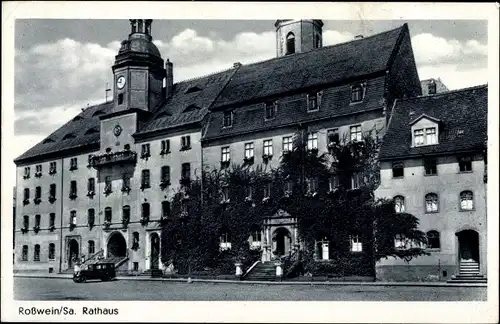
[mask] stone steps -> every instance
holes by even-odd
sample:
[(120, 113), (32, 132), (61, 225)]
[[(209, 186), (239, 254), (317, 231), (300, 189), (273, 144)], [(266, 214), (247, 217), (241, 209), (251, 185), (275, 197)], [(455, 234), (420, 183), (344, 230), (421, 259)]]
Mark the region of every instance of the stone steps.
[(276, 281), (276, 268), (274, 264), (272, 263), (258, 263), (245, 277), (244, 275), (243, 280), (260, 281)]

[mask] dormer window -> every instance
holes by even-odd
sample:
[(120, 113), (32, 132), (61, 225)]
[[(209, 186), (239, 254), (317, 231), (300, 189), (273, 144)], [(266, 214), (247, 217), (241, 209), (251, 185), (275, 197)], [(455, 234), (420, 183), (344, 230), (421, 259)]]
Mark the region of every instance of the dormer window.
[(414, 130), (414, 138), (415, 146), (424, 145), (424, 130), (422, 129), (416, 129), (418, 130)]
[(320, 109), (321, 103), (322, 91), (320, 92), (312, 93), (307, 95), (307, 110), (308, 112), (317, 111)]
[(428, 145), (437, 144), (436, 129), (435, 127), (430, 127), (432, 128), (426, 128), (426, 144)]
[(223, 127), (231, 127), (233, 122), (233, 112), (231, 111), (225, 111), (223, 117)]
[(265, 105), (265, 119), (267, 120), (272, 119), (275, 117), (277, 105), (277, 104), (276, 100), (275, 102), (267, 102)]
[(428, 127), (430, 128), (415, 129), (414, 132), (414, 145), (416, 146), (429, 145), (433, 145), (438, 143), (437, 138), (437, 134), (436, 127)]
[(351, 86), (351, 103), (361, 102), (363, 100), (365, 93), (365, 85), (363, 84), (358, 84)]

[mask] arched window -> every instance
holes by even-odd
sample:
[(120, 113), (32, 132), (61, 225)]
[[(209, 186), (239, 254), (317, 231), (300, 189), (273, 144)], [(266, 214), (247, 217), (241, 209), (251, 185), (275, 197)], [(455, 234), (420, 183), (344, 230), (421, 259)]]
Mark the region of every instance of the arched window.
[(427, 232), (427, 248), (430, 249), (440, 249), (440, 233), (434, 230), (430, 230), (432, 231)]
[(427, 213), (431, 213), (438, 212), (439, 205), (438, 200), (438, 195), (434, 193), (430, 193), (425, 196), (425, 210)]
[(162, 204), (162, 217), (164, 218), (166, 218), (170, 217), (170, 202), (168, 201), (162, 201), (161, 206)]
[(405, 212), (405, 200), (403, 196), (397, 196), (393, 198), (395, 199), (394, 200), (395, 208), (396, 213), (401, 213)]
[(28, 245), (23, 245), (22, 250), (22, 261), (28, 261)]
[(55, 258), (55, 245), (54, 243), (50, 243), (49, 245), (48, 258), (50, 260), (54, 260)]
[(473, 195), (472, 191), (462, 191), (460, 194), (460, 209), (463, 210), (471, 210), (474, 208), (473, 199)]
[(124, 206), (123, 205), (122, 212), (122, 221), (125, 222), (129, 222), (130, 220), (130, 206), (128, 205)]
[(287, 34), (286, 41), (286, 55), (295, 53), (295, 37), (293, 33), (291, 32)]
[(34, 261), (40, 261), (40, 245), (38, 244), (37, 243), (34, 247)]
[(25, 215), (24, 217), (23, 215), (23, 228), (27, 230), (29, 227), (29, 216)]
[(132, 247), (130, 247), (134, 250), (137, 250), (139, 247), (139, 233), (137, 232), (133, 232), (133, 238)]
[(95, 252), (95, 242), (93, 240), (89, 240), (88, 243), (88, 257), (92, 256)]
[(105, 210), (105, 221), (111, 222), (112, 218), (112, 208), (110, 207), (106, 207)]

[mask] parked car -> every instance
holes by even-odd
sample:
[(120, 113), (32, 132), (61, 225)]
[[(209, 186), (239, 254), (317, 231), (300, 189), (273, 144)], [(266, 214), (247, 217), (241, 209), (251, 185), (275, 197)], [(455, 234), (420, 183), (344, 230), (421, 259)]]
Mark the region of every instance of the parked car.
[(115, 267), (114, 263), (97, 263), (95, 264), (90, 264), (86, 269), (82, 269), (79, 273), (74, 273), (73, 277), (73, 281), (77, 283), (81, 283), (86, 281), (90, 279), (99, 279), (103, 281), (107, 281), (112, 279), (116, 277)]

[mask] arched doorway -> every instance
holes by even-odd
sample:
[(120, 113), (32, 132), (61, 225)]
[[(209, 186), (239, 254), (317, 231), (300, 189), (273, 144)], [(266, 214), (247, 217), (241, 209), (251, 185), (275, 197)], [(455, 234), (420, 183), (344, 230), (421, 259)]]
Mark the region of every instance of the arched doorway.
[(464, 230), (457, 233), (458, 243), (459, 247), (458, 249), (458, 253), (460, 268), (460, 273), (467, 273), (472, 274), (479, 273), (479, 236), (477, 232), (473, 230)]
[(150, 251), (151, 251), (150, 255), (151, 265), (151, 269), (158, 269), (159, 265), (159, 260), (160, 242), (159, 237), (157, 233), (152, 233), (150, 237)]
[(276, 244), (276, 247), (274, 253), (277, 257), (280, 257), (286, 255), (290, 252), (291, 244), (291, 236), (290, 231), (283, 227), (280, 227), (275, 230), (273, 237)]
[(127, 247), (126, 242), (124, 238), (120, 233), (116, 232), (109, 237), (107, 245), (107, 257), (110, 258), (114, 257), (118, 257), (122, 258), (126, 256), (127, 252)]
[(73, 266), (76, 261), (79, 260), (79, 245), (76, 239), (71, 239), (68, 243), (68, 248), (69, 252), (68, 259), (68, 263), (69, 267)]

